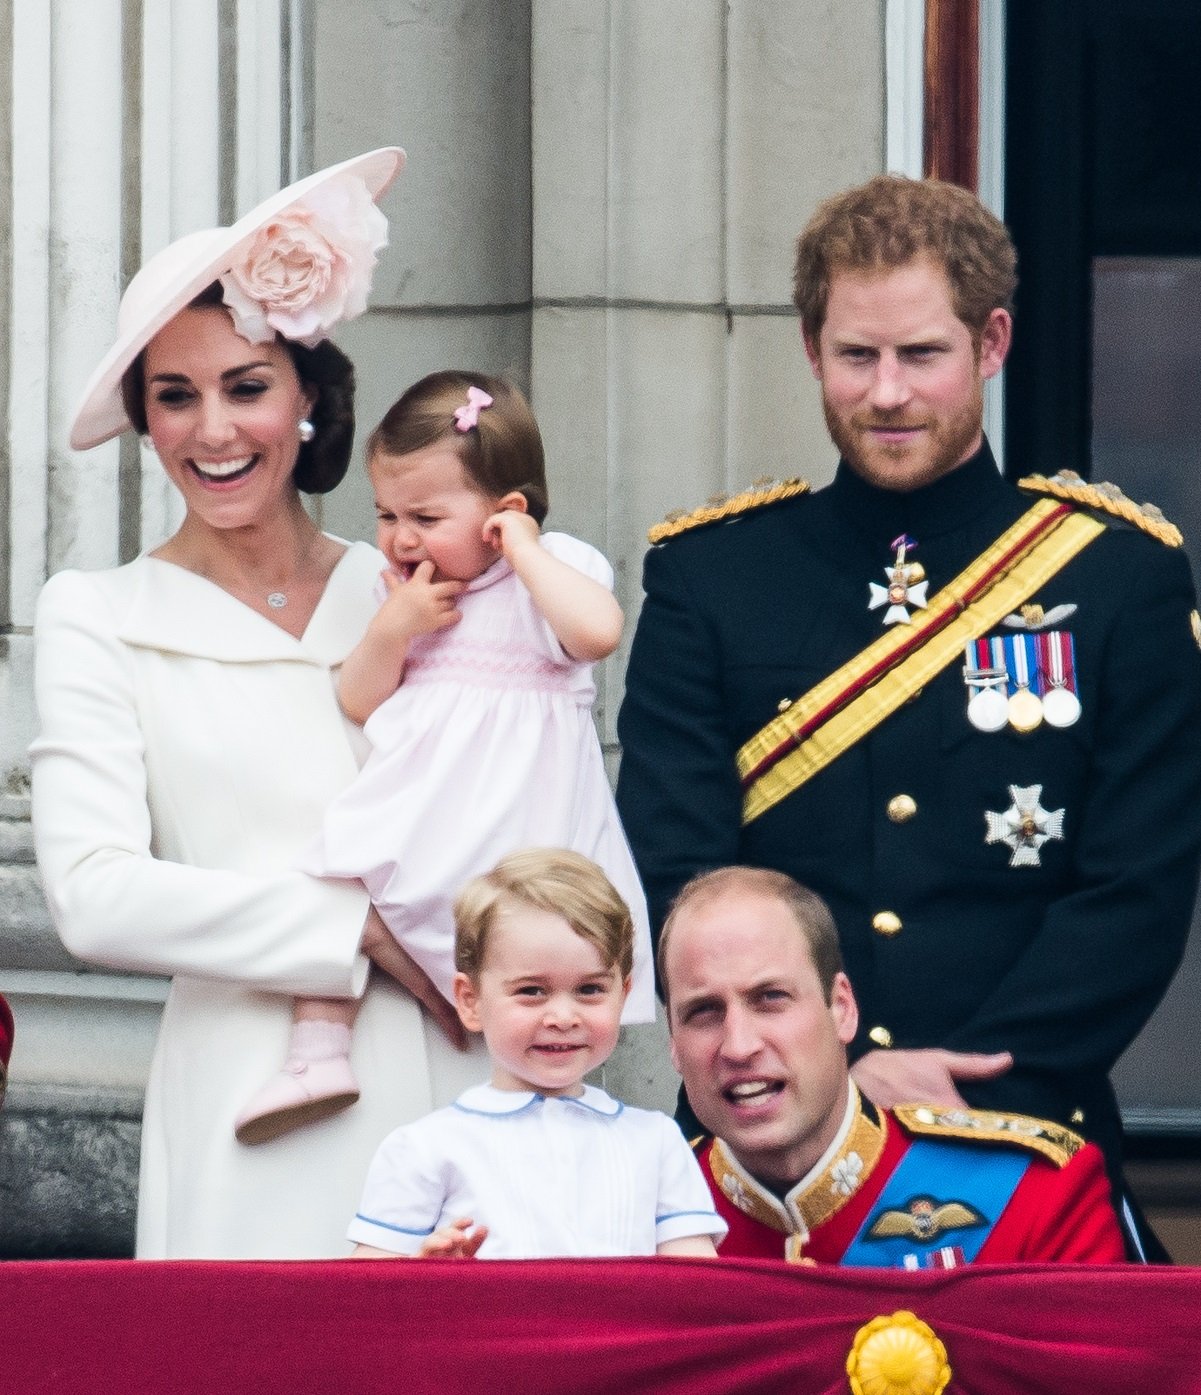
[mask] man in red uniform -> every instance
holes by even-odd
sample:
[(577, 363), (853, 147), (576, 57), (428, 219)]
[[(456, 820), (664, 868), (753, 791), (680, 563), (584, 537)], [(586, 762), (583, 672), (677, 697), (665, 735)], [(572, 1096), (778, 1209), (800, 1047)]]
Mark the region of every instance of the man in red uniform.
[(849, 1077), (846, 1048), (858, 1028), (858, 1007), (842, 965), (836, 928), (824, 901), (785, 875), (765, 869), (732, 867), (696, 878), (681, 891), (665, 924), (659, 948), (660, 974), (667, 997), (673, 1057), (698, 1118), (713, 1134), (698, 1143), (698, 1154), (719, 1210), (731, 1227), (720, 1254), (906, 1268), (949, 1267), (970, 1262), (1121, 1262), (1125, 1255), (1100, 1151), (1060, 1125), (1023, 1116), (920, 1104), (882, 1111), (861, 1096)]

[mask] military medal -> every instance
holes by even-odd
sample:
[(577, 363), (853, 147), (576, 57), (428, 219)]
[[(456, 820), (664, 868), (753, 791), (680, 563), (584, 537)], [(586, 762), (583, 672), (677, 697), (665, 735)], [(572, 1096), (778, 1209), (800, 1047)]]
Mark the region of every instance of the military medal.
[(986, 844), (1005, 843), (1011, 850), (1010, 867), (1041, 866), (1040, 850), (1048, 840), (1063, 840), (1064, 809), (1049, 812), (1041, 806), (1042, 784), (1029, 787), (1008, 786), (1012, 802), (1009, 808), (1000, 813), (986, 810)]
[[(967, 705), (967, 717), (972, 726), (983, 732), (993, 732), (1001, 730), (1008, 722), (1008, 704), (1006, 693), (1008, 674), (1006, 668), (973, 668), (970, 658), (963, 671), (965, 681), (972, 690)], [(969, 656), (973, 646), (969, 646)]]
[(910, 623), (909, 607), (925, 608), (927, 604), (926, 596), (928, 584), (922, 564), (906, 561), (906, 553), (917, 548), (916, 542), (903, 533), (889, 544), (896, 551), (893, 566), (883, 568), (889, 585), (883, 586), (875, 582), (869, 582), (869, 611), (887, 605), (882, 624)]
[(1016, 731), (1023, 734), (1033, 731), (1041, 724), (1044, 715), (1042, 701), (1028, 688), (1022, 687), (1009, 697), (1007, 708), (1007, 716), (1009, 724)]
[(1065, 687), (1053, 687), (1043, 698), (1043, 714), (1049, 725), (1058, 728), (1071, 727), (1081, 716), (1081, 705), (1077, 695)]
[(1081, 716), (1081, 705), (1077, 690), (1073, 635), (1065, 631), (990, 636), (970, 642), (965, 649), (963, 679), (969, 690), (966, 716), (973, 727), (983, 732), (996, 732), (1007, 726), (1022, 734), (1036, 730), (1043, 721), (1057, 729), (1073, 725)]
[(1073, 636), (1068, 632), (1058, 631), (1038, 636), (1042, 662), (1041, 666), (1047, 682), (1043, 698), (1043, 714), (1048, 724), (1057, 728), (1065, 728), (1074, 724), (1081, 715), (1081, 704), (1076, 689)]
[(1006, 637), (1006, 646), (1012, 656), (1013, 665), (1012, 676), (1017, 688), (1008, 698), (1007, 712), (1009, 724), (1019, 733), (1027, 733), (1036, 729), (1043, 720), (1043, 704), (1037, 693), (1032, 690), (1031, 684), (1037, 673), (1037, 666), (1032, 674), (1030, 663), (1030, 653), (1026, 644), (1026, 635)]

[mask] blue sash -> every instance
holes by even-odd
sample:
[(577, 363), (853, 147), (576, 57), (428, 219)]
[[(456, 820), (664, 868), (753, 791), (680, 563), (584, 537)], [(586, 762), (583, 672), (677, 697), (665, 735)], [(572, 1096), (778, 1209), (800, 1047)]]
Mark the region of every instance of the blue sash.
[[(916, 1268), (937, 1262), (938, 1253), (951, 1246), (958, 1262), (969, 1263), (977, 1256), (1028, 1168), (1031, 1157), (1019, 1149), (919, 1138), (911, 1143), (840, 1262), (843, 1266)], [(873, 1237), (868, 1233), (886, 1212), (902, 1213), (899, 1224), (909, 1215), (928, 1218), (934, 1233), (926, 1237), (909, 1228), (908, 1233)], [(969, 1216), (940, 1217), (940, 1208), (958, 1202), (975, 1214)]]

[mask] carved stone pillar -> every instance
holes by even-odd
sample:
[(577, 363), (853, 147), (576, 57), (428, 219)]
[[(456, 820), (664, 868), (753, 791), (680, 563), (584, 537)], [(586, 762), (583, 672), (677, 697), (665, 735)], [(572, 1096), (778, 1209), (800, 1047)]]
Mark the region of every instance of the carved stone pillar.
[(38, 1160), (13, 1142), (39, 1133), (16, 1129), (18, 1117), (136, 1114), (165, 986), (158, 980), (85, 971), (69, 959), (51, 930), (32, 863), (26, 750), (34, 731), (31, 630), (37, 594), (47, 575), (64, 567), (102, 568), (127, 559), (166, 536), (178, 519), (178, 503), (155, 458), (130, 438), (79, 454), (66, 445), (70, 417), (91, 369), (113, 340), (120, 289), (144, 258), (180, 234), (228, 220), (307, 167), (312, 128), (303, 81), (310, 69), (308, 0), (8, 0), (0, 5), (0, 117), (11, 138), (0, 162), (0, 310), (0, 635), (0, 987), (13, 1003), (19, 1027), (5, 1119), (9, 1196), (19, 1195), (22, 1170), (36, 1171)]

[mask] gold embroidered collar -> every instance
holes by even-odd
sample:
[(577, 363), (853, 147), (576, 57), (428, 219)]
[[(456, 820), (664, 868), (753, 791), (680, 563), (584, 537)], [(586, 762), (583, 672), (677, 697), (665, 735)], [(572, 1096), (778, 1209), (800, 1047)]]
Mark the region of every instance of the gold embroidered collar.
[(739, 1163), (723, 1140), (715, 1137), (709, 1158), (709, 1166), (717, 1185), (735, 1207), (761, 1224), (785, 1234), (807, 1238), (809, 1232), (827, 1221), (847, 1203), (874, 1169), (883, 1152), (888, 1130), (883, 1113), (870, 1117), (855, 1086), (849, 1082), (847, 1114), (835, 1140), (815, 1166), (781, 1199), (765, 1188)]

